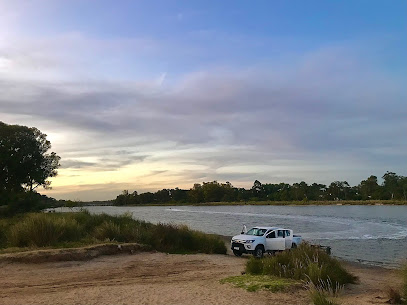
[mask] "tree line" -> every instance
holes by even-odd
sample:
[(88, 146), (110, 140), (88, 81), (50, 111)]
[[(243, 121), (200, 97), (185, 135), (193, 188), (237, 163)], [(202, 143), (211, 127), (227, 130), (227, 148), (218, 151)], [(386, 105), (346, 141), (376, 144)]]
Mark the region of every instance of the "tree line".
[(292, 184), (282, 183), (275, 184), (271, 183), (262, 184), (259, 180), (254, 181), (253, 186), (249, 189), (234, 187), (230, 182), (220, 183), (217, 181), (198, 183), (194, 184), (191, 189), (185, 190), (177, 188), (173, 189), (163, 189), (156, 192), (147, 192), (139, 194), (135, 191), (131, 193), (127, 190), (123, 191), (114, 201), (114, 205), (129, 205), (163, 203), (192, 203), (225, 202), (266, 201), (327, 201), (350, 200), (407, 200), (407, 177), (401, 176), (393, 172), (387, 172), (382, 176), (383, 182), (379, 185), (377, 177), (372, 175), (355, 186), (350, 186), (347, 181), (334, 181), (328, 185), (316, 183), (308, 184), (304, 181)]

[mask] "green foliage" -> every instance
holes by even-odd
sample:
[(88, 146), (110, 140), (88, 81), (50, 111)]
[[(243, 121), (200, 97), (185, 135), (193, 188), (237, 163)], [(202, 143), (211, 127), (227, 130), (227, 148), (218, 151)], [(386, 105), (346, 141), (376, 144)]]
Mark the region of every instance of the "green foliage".
[(402, 277), (403, 281), (402, 288), (402, 294), (404, 298), (404, 303), (407, 305), (407, 263), (403, 265), (402, 270)]
[(60, 165), (59, 163), (60, 157), (53, 152), (47, 153), (51, 147), (51, 143), (46, 139), (46, 135), (36, 128), (31, 128), (24, 126), (14, 125), (10, 125), (0, 122), (0, 206), (7, 206), (7, 208), (1, 208), (0, 213), (4, 215), (8, 215), (35, 210), (35, 206), (39, 205), (45, 200), (41, 200), (41, 196), (34, 191), (37, 187), (41, 186), (45, 188), (49, 188), (51, 183), (48, 178), (57, 176), (57, 169)]
[(310, 290), (310, 295), (312, 303), (312, 304), (317, 305), (335, 305), (338, 303), (336, 303), (331, 299), (330, 299), (328, 294), (325, 290), (316, 288), (315, 287), (311, 289)]
[(6, 220), (0, 219), (0, 248), (2, 248), (6, 246), (7, 242), (7, 235), (6, 233), (8, 228), (8, 224)]
[(49, 187), (50, 182), (46, 179), (56, 176), (60, 158), (53, 152), (47, 155), (47, 151), (51, 148), (51, 143), (46, 139), (46, 135), (42, 133), (36, 128), (29, 128), (25, 126), (14, 125), (10, 125), (0, 122), (0, 189), (7, 191), (18, 191), (25, 188), (31, 191), (39, 186)]
[(8, 244), (13, 247), (25, 247), (32, 246), (37, 247), (52, 246), (62, 242), (71, 241), (79, 239), (83, 232), (77, 221), (71, 217), (55, 217), (55, 215), (43, 214), (29, 214), (20, 221), (9, 228)]
[(406, 263), (400, 268), (400, 273), (402, 277), (402, 282), (401, 293), (400, 290), (392, 287), (388, 287), (386, 290), (387, 297), (389, 298), (388, 303), (393, 304), (403, 304), (407, 305), (407, 263)]
[(224, 284), (225, 283), (230, 283), (237, 287), (245, 289), (250, 292), (253, 292), (259, 290), (267, 290), (273, 292), (287, 291), (289, 289), (295, 286), (298, 286), (298, 282), (292, 280), (274, 277), (270, 276), (258, 275), (250, 275), (246, 274), (239, 276), (234, 276), (230, 277), (220, 280), (220, 283)]
[(406, 204), (407, 198), (407, 177), (400, 176), (388, 171), (383, 177), (384, 181), (382, 185), (377, 184), (377, 177), (373, 175), (364, 180), (357, 186), (350, 186), (347, 181), (335, 181), (328, 185), (314, 183), (310, 185), (303, 181), (291, 185), (286, 183), (272, 184), (271, 183), (263, 184), (259, 181), (255, 180), (253, 185), (250, 189), (238, 188), (234, 187), (230, 182), (222, 183), (215, 181), (199, 183), (195, 183), (192, 188), (188, 190), (172, 189), (162, 189), (154, 193), (150, 192), (139, 194), (136, 191), (131, 193), (127, 190), (123, 191), (114, 201), (114, 205), (159, 204), (180, 204), (189, 202), (195, 204), (218, 204), (216, 203), (226, 204), (230, 203), (237, 204), (279, 204), (293, 204), (297, 205), (316, 204), (338, 204), (338, 200), (342, 204)]
[(35, 213), (22, 215), (9, 219), (0, 221), (0, 248), (13, 247), (44, 247), (49, 246), (64, 247), (70, 243), (76, 245), (103, 242), (107, 240), (119, 242), (136, 242), (146, 244), (157, 250), (172, 253), (211, 253), (226, 254), (226, 248), (222, 239), (215, 235), (210, 235), (197, 231), (191, 230), (187, 227), (167, 224), (160, 224), (156, 225), (142, 221), (132, 219), (131, 214), (127, 214), (119, 216), (110, 216), (105, 214), (97, 215), (92, 215), (88, 212), (80, 212), (78, 213)]
[(339, 261), (333, 258), (321, 250), (306, 243), (303, 243), (296, 249), (289, 251), (285, 251), (272, 257), (267, 257), (260, 260), (253, 258), (249, 259), (246, 266), (246, 272), (250, 274), (259, 274), (272, 275), (286, 278), (290, 278), (298, 280), (309, 281), (318, 286), (325, 283), (330, 283), (330, 285), (336, 289), (345, 284), (350, 283), (355, 283), (357, 278), (345, 270), (341, 265)]
[(263, 260), (253, 258), (252, 256), (247, 262), (246, 265), (246, 273), (248, 274), (259, 275), (264, 273), (264, 264)]

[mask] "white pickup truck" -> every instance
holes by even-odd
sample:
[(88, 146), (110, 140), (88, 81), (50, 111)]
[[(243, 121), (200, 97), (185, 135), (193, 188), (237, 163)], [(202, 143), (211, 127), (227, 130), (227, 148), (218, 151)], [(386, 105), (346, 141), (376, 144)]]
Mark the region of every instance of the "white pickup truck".
[(243, 230), (241, 234), (233, 237), (231, 241), (231, 249), (236, 256), (240, 256), (244, 253), (252, 254), (256, 257), (262, 257), (265, 252), (273, 254), (278, 251), (282, 251), (287, 249), (296, 248), (302, 241), (301, 236), (293, 235), (293, 230), (274, 227), (255, 227), (247, 231)]

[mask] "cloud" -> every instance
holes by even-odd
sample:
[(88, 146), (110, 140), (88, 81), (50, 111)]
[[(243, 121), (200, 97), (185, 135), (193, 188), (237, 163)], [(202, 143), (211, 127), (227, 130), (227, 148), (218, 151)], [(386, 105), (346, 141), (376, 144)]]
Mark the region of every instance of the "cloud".
[[(347, 46), (326, 47), (279, 61), (255, 66), (210, 67), (176, 76), (164, 73), (154, 77), (127, 81), (88, 77), (100, 68), (89, 59), (94, 50), (99, 58), (111, 58), (123, 51), (127, 55), (131, 49), (146, 52), (144, 40), (119, 41), (124, 51), (114, 45), (118, 41), (96, 41), (73, 33), (62, 38), (39, 41), (33, 49), (34, 41), (20, 42), (12, 47), (0, 45), (0, 118), (8, 123), (17, 123), (37, 127), (49, 134), (55, 151), (62, 156), (60, 174), (67, 182), (58, 186), (58, 178), (53, 180), (64, 196), (83, 185), (90, 185), (87, 175), (95, 179), (113, 171), (127, 173), (115, 176), (114, 190), (128, 186), (139, 187), (139, 191), (166, 187), (187, 186), (207, 180), (228, 180), (237, 185), (248, 185), (256, 178), (266, 182), (284, 179), (288, 182), (302, 180), (327, 182), (331, 179), (349, 180), (354, 183), (371, 174), (379, 175), (387, 170), (406, 171), (405, 162), (407, 147), (405, 137), (407, 110), (405, 103), (407, 95), (404, 85), (407, 76), (396, 77), (376, 64), (366, 60), (360, 50)], [(77, 47), (85, 52), (83, 58), (76, 53), (68, 51)], [(111, 195), (112, 183), (102, 184)], [(151, 41), (150, 46), (158, 53), (155, 43)], [(135, 184), (130, 184), (123, 179), (134, 179)], [(90, 74), (83, 72), (89, 67), (94, 71)], [(89, 186), (88, 196), (94, 188)], [(78, 171), (85, 174), (76, 177)]]

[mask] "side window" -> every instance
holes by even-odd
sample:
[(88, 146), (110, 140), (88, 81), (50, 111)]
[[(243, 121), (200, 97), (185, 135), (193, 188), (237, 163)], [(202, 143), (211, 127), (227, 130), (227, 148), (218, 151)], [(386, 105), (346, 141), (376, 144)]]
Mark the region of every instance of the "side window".
[(284, 231), (282, 230), (278, 230), (278, 237), (284, 237), (282, 238), (286, 237), (284, 235)]
[(275, 231), (273, 231), (269, 233), (266, 237), (267, 238), (276, 238), (275, 233)]
[(290, 231), (288, 230), (286, 230), (285, 233), (286, 236), (290, 236)]

